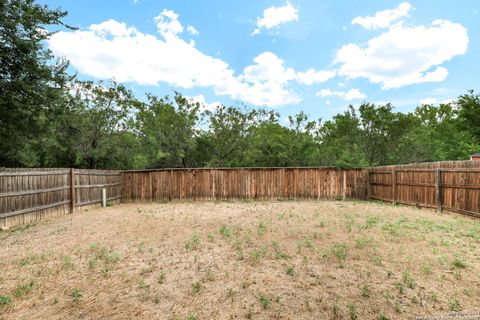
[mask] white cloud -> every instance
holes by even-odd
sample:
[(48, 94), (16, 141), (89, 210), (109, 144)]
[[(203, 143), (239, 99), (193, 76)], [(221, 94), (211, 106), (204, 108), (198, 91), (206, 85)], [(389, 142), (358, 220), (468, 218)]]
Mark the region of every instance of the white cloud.
[(271, 52), (265, 52), (254, 58), (253, 64), (245, 68), (239, 76), (223, 60), (206, 55), (197, 49), (193, 41), (187, 42), (178, 36), (184, 30), (176, 13), (170, 10), (164, 10), (155, 20), (161, 37), (140, 32), (133, 27), (127, 27), (125, 23), (110, 20), (91, 26), (86, 30), (66, 31), (55, 33), (48, 41), (49, 48), (58, 56), (65, 56), (80, 73), (100, 79), (114, 79), (120, 82), (134, 82), (141, 85), (157, 85), (162, 82), (182, 88), (209, 87), (218, 95), (226, 95), (233, 99), (256, 105), (264, 105), (272, 107), (301, 102), (301, 96), (284, 87), (290, 82), (296, 79), (296, 73), (293, 69), (284, 67), (284, 61)]
[(178, 14), (171, 10), (164, 9), (161, 14), (154, 18), (157, 25), (158, 32), (164, 36), (172, 35), (176, 35), (183, 32), (183, 27), (178, 20)]
[(318, 83), (325, 82), (332, 78), (336, 76), (336, 70), (323, 70), (317, 71), (313, 69), (309, 69), (305, 72), (298, 72), (297, 75), (297, 79), (299, 83), (307, 85), (311, 85), (315, 83)]
[(367, 96), (358, 89), (357, 88), (353, 88), (348, 91), (333, 91), (329, 89), (324, 89), (320, 90), (317, 94), (317, 96), (324, 97), (334, 96), (341, 97), (348, 101), (352, 100), (365, 99)]
[(194, 103), (198, 103), (200, 106), (200, 110), (203, 111), (212, 111), (216, 109), (216, 107), (220, 106), (223, 104), (221, 102), (217, 101), (215, 101), (211, 103), (207, 103), (205, 98), (201, 93), (200, 95), (194, 96), (186, 96), (186, 98), (189, 102)]
[(382, 28), (386, 28), (392, 25), (396, 21), (404, 17), (408, 16), (409, 12), (413, 8), (410, 3), (406, 2), (402, 2), (397, 8), (393, 9), (389, 9), (381, 11), (376, 12), (374, 16), (358, 17), (354, 18), (351, 23), (360, 25), (365, 28), (370, 30)]
[(466, 29), (460, 24), (451, 22), (447, 20), (434, 20), (430, 26), (406, 26), (401, 22), (394, 25), (387, 31), (369, 40), (367, 46), (363, 47), (352, 43), (344, 45), (336, 54), (335, 63), (340, 64), (339, 74), (353, 79), (363, 77), (374, 83), (381, 84), (383, 88), (397, 88), (416, 83), (429, 82), (438, 82), (444, 80), (448, 74), (448, 70), (440, 65), (458, 55), (466, 53), (469, 41)]
[(191, 25), (190, 24), (187, 28), (187, 30), (190, 34), (194, 35), (198, 35), (199, 33), (199, 32), (196, 28)]
[(420, 104), (423, 105), (430, 105), (445, 104), (449, 104), (456, 101), (454, 100), (456, 99), (447, 99), (439, 100), (435, 98), (429, 97), (421, 100), (420, 99)]
[(422, 99), (420, 102), (421, 105), (432, 105), (437, 103), (438, 101), (438, 100), (434, 98), (428, 97), (429, 98)]
[(252, 33), (253, 36), (260, 33), (262, 28), (271, 29), (285, 23), (293, 21), (298, 21), (298, 8), (294, 7), (288, 0), (284, 6), (277, 7), (273, 6), (268, 8), (264, 10), (263, 17), (258, 17), (256, 27)]

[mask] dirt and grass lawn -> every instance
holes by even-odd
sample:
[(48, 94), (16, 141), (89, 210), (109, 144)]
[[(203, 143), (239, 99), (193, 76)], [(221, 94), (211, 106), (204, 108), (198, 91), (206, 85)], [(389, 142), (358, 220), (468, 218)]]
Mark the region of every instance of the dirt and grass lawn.
[(456, 214), (438, 214), (433, 211), (363, 202), (307, 201), (267, 201), (263, 202), (202, 202), (124, 205), (92, 210), (0, 232), (0, 319), (327, 319), (406, 319), (415, 315), (442, 315), (453, 311), (474, 310), (480, 306), (480, 221)]

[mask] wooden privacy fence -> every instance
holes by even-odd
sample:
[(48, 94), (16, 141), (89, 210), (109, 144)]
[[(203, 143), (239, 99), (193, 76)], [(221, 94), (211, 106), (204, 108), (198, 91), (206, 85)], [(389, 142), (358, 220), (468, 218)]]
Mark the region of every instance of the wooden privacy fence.
[(375, 199), (420, 207), (434, 208), (438, 211), (446, 210), (459, 212), (480, 217), (480, 161), (447, 161), (443, 162), (422, 163), (396, 166), (375, 167), (369, 170), (369, 198)]
[(197, 169), (174, 169), (127, 171), (122, 172), (123, 180), (122, 202), (176, 200), (213, 200), (236, 199), (295, 199), (299, 198), (330, 199), (344, 198), (366, 199), (367, 193), (367, 171), (358, 169), (344, 170), (336, 168), (199, 168)]
[(56, 215), (69, 213), (91, 206), (98, 206), (101, 202), (101, 189), (106, 188), (108, 202), (162, 201), (167, 200), (215, 200), (238, 199), (355, 199), (363, 200), (374, 199), (404, 204), (459, 212), (480, 217), (480, 161), (449, 161), (392, 166), (386, 166), (367, 169), (343, 169), (327, 167), (307, 168), (209, 168), (118, 171), (105, 170), (53, 169), (10, 169), (0, 168), (0, 228), (6, 228), (39, 220)]
[(0, 168), (0, 229), (28, 223), (54, 216), (73, 212), (78, 208), (84, 209), (86, 207), (101, 204), (101, 190), (106, 187), (107, 193), (107, 200), (113, 202), (119, 202), (121, 197), (121, 171), (97, 170), (62, 169), (34, 169)]

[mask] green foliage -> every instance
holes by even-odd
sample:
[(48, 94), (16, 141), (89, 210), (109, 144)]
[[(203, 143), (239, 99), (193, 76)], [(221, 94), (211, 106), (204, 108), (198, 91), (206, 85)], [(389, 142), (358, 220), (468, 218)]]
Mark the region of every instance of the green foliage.
[(267, 309), (271, 304), (271, 298), (267, 296), (262, 294), (259, 299), (263, 309)]
[(75, 302), (80, 300), (83, 296), (83, 295), (82, 291), (78, 288), (74, 288), (72, 291), (71, 296), (73, 301)]
[(27, 282), (29, 283), (25, 283), (20, 285), (15, 288), (14, 293), (14, 297), (16, 298), (20, 298), (26, 295), (32, 291), (33, 290), (34, 282), (32, 281)]
[(195, 282), (192, 286), (192, 293), (199, 293), (202, 287), (200, 282), (199, 281)]
[[(450, 104), (419, 106), (414, 112), (404, 113), (396, 112), (391, 104), (377, 105), (363, 102), (358, 108), (351, 107), (327, 121), (312, 120), (303, 112), (288, 117), (288, 126), (282, 125), (279, 113), (261, 108), (218, 106), (212, 110), (202, 111), (205, 107), (175, 92), (173, 97), (157, 97), (148, 93), (145, 98), (135, 97), (131, 90), (113, 81), (105, 82), (80, 81), (67, 74), (68, 62), (56, 59), (44, 45), (54, 31), (46, 31), (62, 26), (72, 29), (61, 21), (68, 14), (60, 10), (53, 10), (32, 0), (2, 0), (0, 7), (0, 166), (102, 168), (119, 169), (178, 167), (322, 166), (361, 167), (426, 161), (467, 159), (469, 155), (480, 150), (480, 95), (471, 90)], [(366, 228), (374, 227), (377, 221), (373, 218), (367, 221)]]
[(6, 306), (11, 303), (11, 298), (7, 295), (0, 295), (0, 308), (4, 306)]

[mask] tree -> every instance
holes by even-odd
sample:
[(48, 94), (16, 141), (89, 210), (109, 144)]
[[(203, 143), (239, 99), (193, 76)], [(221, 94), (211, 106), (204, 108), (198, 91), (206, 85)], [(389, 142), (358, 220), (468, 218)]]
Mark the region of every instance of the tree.
[(213, 111), (206, 111), (206, 115), (209, 129), (204, 132), (204, 141), (206, 150), (211, 156), (206, 166), (237, 166), (245, 166), (245, 154), (249, 146), (251, 136), (255, 127), (266, 121), (275, 121), (276, 114), (262, 110), (250, 110), (231, 107), (219, 106)]
[(475, 94), (473, 90), (469, 90), (467, 94), (461, 95), (458, 99), (457, 104), (459, 108), (459, 122), (461, 129), (468, 132), (476, 139), (477, 143), (480, 143), (480, 94)]
[(35, 166), (41, 164), (34, 141), (38, 136), (45, 133), (44, 118), (52, 118), (61, 106), (58, 101), (69, 78), (66, 73), (67, 63), (63, 61), (54, 61), (50, 51), (44, 48), (42, 42), (47, 39), (52, 33), (45, 30), (47, 26), (64, 25), (61, 20), (67, 13), (60, 10), (51, 10), (46, 6), (37, 4), (32, 0), (0, 0), (0, 165), (9, 166)]
[(195, 139), (198, 134), (197, 124), (199, 109), (199, 105), (195, 103), (190, 102), (180, 94), (176, 93), (173, 102), (168, 96), (163, 98), (158, 98), (152, 95), (148, 95), (148, 102), (138, 105), (135, 125), (137, 134), (138, 134), (147, 153), (150, 167), (184, 167), (195, 166), (191, 157), (192, 152), (195, 148)]
[(139, 104), (130, 91), (123, 86), (113, 82), (106, 85), (102, 82), (98, 83), (87, 81), (77, 81), (72, 83), (72, 87), (66, 96), (63, 109), (54, 122), (49, 126), (52, 139), (46, 145), (52, 148), (45, 148), (45, 163), (55, 166), (63, 165), (76, 167), (99, 168), (130, 168), (145, 164), (144, 155), (140, 152), (138, 139), (131, 128), (132, 122), (130, 116), (134, 106)]

